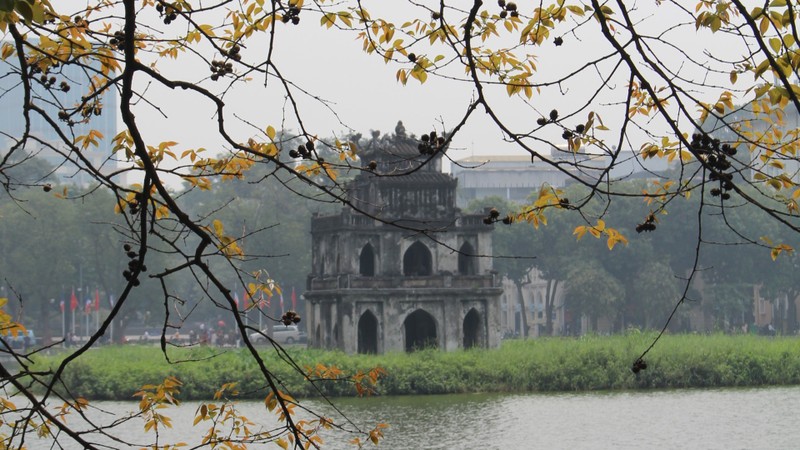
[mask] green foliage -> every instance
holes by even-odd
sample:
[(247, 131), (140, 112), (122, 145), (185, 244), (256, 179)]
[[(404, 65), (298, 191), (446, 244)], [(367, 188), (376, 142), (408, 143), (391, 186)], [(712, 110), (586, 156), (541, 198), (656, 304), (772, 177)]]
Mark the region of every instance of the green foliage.
[[(627, 335), (604, 337), (590, 335), (579, 338), (548, 338), (525, 341), (505, 341), (500, 349), (445, 352), (431, 350), (381, 355), (346, 355), (342, 353), (292, 348), (287, 350), (300, 367), (313, 368), (320, 363), (350, 374), (380, 366), (388, 373), (379, 380), (375, 392), (379, 395), (398, 395), (491, 392), (557, 391), (777, 385), (800, 383), (800, 349), (795, 338), (771, 338), (748, 335), (667, 335), (647, 360), (648, 368), (635, 375), (630, 369), (631, 363), (653, 336), (648, 333), (631, 333)], [(182, 357), (196, 361), (169, 365), (159, 358), (159, 350), (153, 347), (131, 346), (99, 348), (69, 367), (63, 378), (66, 386), (76, 394), (95, 400), (131, 400), (139, 385), (155, 383), (171, 375), (182, 382), (181, 400), (209, 399), (221, 385), (235, 379), (240, 398), (261, 400), (268, 394), (257, 368), (244, 350), (228, 350), (218, 354), (216, 349), (201, 348), (179, 352)], [(313, 386), (266, 349), (263, 355), (286, 390), (296, 397), (335, 396), (355, 396), (357, 392), (353, 381), (343, 377), (324, 380), (316, 377)], [(38, 359), (37, 368), (52, 367), (62, 356)]]

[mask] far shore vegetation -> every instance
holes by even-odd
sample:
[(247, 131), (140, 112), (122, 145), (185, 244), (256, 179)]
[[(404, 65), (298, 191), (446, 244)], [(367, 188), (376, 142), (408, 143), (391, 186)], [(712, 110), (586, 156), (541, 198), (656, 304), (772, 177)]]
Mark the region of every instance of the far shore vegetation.
[[(312, 384), (304, 381), (304, 376), (279, 359), (271, 346), (263, 347), (262, 356), (284, 391), (296, 397), (335, 396), (356, 396), (357, 392), (350, 375), (380, 367), (385, 371), (371, 395), (405, 395), (492, 392), (539, 392), (731, 387), (800, 384), (800, 339), (793, 337), (770, 337), (747, 335), (666, 335), (648, 356), (646, 369), (634, 374), (630, 365), (652, 340), (653, 334), (633, 333), (626, 335), (504, 341), (500, 349), (445, 352), (433, 349), (409, 353), (394, 353), (382, 355), (350, 355), (295, 346), (286, 348), (286, 352), (304, 372), (325, 365), (342, 371), (341, 381), (319, 380)], [(183, 382), (179, 398), (183, 400), (207, 400), (225, 383), (237, 380), (238, 398), (263, 400), (267, 392), (255, 363), (245, 349), (197, 347), (167, 349), (173, 364), (165, 362), (157, 346), (126, 345), (95, 348), (69, 365), (62, 379), (65, 387), (75, 394), (91, 400), (132, 400), (138, 386), (160, 383), (170, 375)], [(68, 353), (54, 352), (36, 358), (35, 371), (55, 366)]]

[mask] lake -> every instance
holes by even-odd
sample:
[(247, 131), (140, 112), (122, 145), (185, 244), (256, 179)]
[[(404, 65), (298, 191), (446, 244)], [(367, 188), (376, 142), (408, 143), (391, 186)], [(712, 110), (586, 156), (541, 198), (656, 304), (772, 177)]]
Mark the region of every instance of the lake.
[[(800, 449), (800, 428), (796, 425), (800, 414), (800, 386), (746, 389), (692, 390), (499, 395), (485, 394), (337, 399), (335, 403), (354, 422), (367, 428), (379, 421), (390, 425), (379, 449), (563, 449), (632, 448), (663, 449), (686, 448), (719, 449)], [(199, 444), (199, 437), (208, 427), (190, 427), (198, 403), (188, 403), (163, 411), (174, 420), (176, 428), (162, 433), (160, 443), (184, 441), (190, 444)], [(96, 402), (90, 417), (107, 424), (123, 413), (136, 410), (133, 402)], [(125, 424), (117, 433), (140, 447), (152, 444), (152, 434), (144, 434), (141, 418)], [(261, 402), (241, 402), (238, 407), (249, 418), (260, 423), (274, 423), (273, 416), (264, 412)], [(355, 448), (346, 442), (353, 436), (333, 433), (325, 435), (325, 448), (340, 449)], [(316, 400), (303, 403), (327, 415), (334, 416), (331, 407)], [(32, 449), (50, 448), (50, 441), (31, 438), (25, 442)], [(118, 442), (110, 448), (123, 448)]]

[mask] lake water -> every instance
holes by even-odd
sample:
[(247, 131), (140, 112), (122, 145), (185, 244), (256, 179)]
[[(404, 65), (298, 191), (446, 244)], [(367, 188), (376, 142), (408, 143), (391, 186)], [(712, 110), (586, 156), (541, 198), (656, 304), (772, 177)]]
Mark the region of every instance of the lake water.
[[(390, 424), (378, 449), (594, 449), (603, 448), (626, 449), (800, 449), (800, 386), (748, 389), (690, 390), (552, 394), (419, 396), (352, 399), (337, 399), (336, 404), (354, 422), (366, 428), (378, 422)], [(190, 444), (199, 444), (199, 437), (208, 427), (190, 427), (198, 403), (188, 403), (163, 411), (174, 420), (176, 428), (162, 434), (160, 443), (184, 441)], [(136, 404), (129, 402), (96, 402), (92, 416), (101, 423), (110, 423), (113, 417), (136, 409)], [(144, 434), (141, 418), (127, 423), (115, 433), (140, 447), (152, 444), (152, 434)], [(274, 425), (273, 415), (265, 413), (261, 402), (240, 402), (238, 407), (252, 421)], [(340, 449), (355, 448), (347, 443), (352, 435), (326, 434), (324, 448)], [(333, 416), (332, 408), (317, 401), (306, 401), (304, 405)], [(32, 449), (50, 448), (51, 442), (34, 438), (25, 443)], [(111, 448), (125, 448), (116, 443), (109, 443)]]

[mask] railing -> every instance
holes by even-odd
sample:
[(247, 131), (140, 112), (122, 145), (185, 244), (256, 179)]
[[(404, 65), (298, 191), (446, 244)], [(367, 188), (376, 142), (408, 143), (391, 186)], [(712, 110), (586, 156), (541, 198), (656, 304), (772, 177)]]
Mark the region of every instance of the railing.
[[(347, 228), (349, 229), (363, 227), (370, 227), (374, 225), (374, 219), (360, 214), (338, 214), (327, 216), (317, 216), (312, 219), (311, 226), (312, 231), (321, 231), (342, 228)], [(466, 215), (458, 218), (457, 227), (480, 228), (489, 230), (492, 229), (483, 222), (484, 215)], [(449, 227), (449, 221), (443, 221), (444, 225)]]
[(318, 216), (313, 218), (311, 224), (311, 229), (315, 231), (319, 231), (340, 228), (344, 227), (348, 228), (372, 226), (374, 221), (372, 218), (358, 214), (335, 214), (337, 215), (323, 216)]
[(445, 288), (468, 289), (490, 288), (497, 287), (497, 277), (491, 274), (485, 275), (458, 275), (440, 274), (442, 275), (408, 277), (404, 276), (384, 277), (368, 277), (349, 275), (332, 276), (323, 278), (311, 278), (310, 283), (310, 290), (361, 289), (418, 289)]

